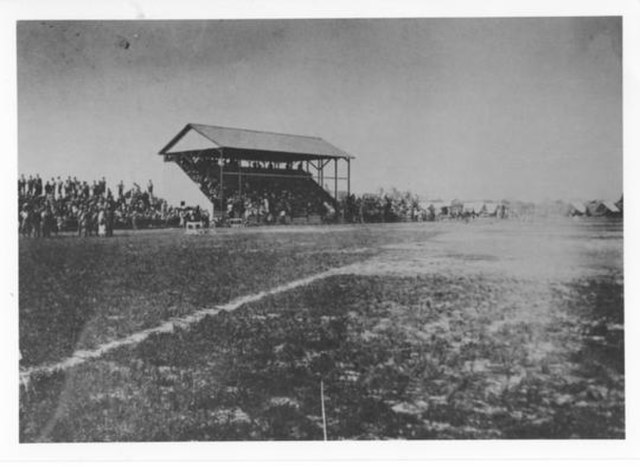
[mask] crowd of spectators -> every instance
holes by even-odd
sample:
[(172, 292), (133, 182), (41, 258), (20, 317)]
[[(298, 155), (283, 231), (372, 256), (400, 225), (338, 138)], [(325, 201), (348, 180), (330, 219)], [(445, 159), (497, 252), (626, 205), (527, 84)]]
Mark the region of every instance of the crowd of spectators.
[(19, 226), (21, 234), (28, 236), (46, 236), (65, 231), (74, 231), (81, 236), (89, 236), (93, 235), (110, 236), (115, 228), (140, 228), (176, 225), (180, 222), (180, 210), (169, 206), (165, 200), (154, 196), (152, 180), (144, 190), (137, 184), (126, 190), (123, 181), (118, 182), (115, 194), (107, 185), (105, 177), (91, 182), (81, 181), (74, 177), (63, 178), (59, 177), (43, 180), (39, 175), (26, 177), (22, 175), (18, 180)]
[[(434, 214), (421, 208), (418, 197), (409, 192), (401, 192), (395, 189), (388, 192), (380, 191), (375, 194), (366, 194), (361, 196), (351, 195), (336, 204), (332, 197), (315, 182), (309, 173), (304, 170), (302, 164), (287, 164), (283, 166), (256, 162), (242, 167), (242, 178), (237, 175), (238, 161), (223, 161), (224, 179), (222, 197), (220, 191), (219, 166), (216, 161), (211, 162), (205, 158), (193, 160), (196, 170), (192, 170), (192, 177), (199, 184), (201, 189), (213, 203), (219, 216), (223, 216), (227, 219), (240, 219), (247, 224), (260, 224), (287, 223), (293, 220), (315, 216), (326, 222), (337, 221), (370, 223), (427, 220)], [(209, 162), (215, 170), (205, 166)], [(225, 205), (219, 204), (222, 198)]]
[(219, 166), (217, 162), (205, 159), (193, 158), (193, 169), (187, 166), (183, 167), (200, 186), (201, 191), (212, 201), (218, 214), (226, 219), (239, 219), (248, 224), (262, 224), (285, 223), (294, 218), (303, 218), (311, 216), (319, 216), (324, 219), (330, 218), (336, 211), (333, 199), (315, 183), (308, 172), (304, 171), (302, 163), (295, 165), (290, 163), (280, 164), (252, 162), (243, 166), (239, 175), (239, 162), (234, 160), (223, 161), (224, 181), (221, 194)]
[(429, 216), (434, 215), (427, 210), (421, 207), (419, 198), (410, 192), (403, 192), (393, 189), (389, 193), (382, 190), (374, 194), (367, 194), (360, 196), (352, 194), (343, 199), (341, 205), (341, 209), (344, 214), (344, 221), (352, 223), (367, 223), (413, 221), (422, 221), (429, 220)]
[[(246, 224), (265, 224), (286, 223), (314, 216), (326, 222), (339, 221), (350, 223), (371, 223), (438, 220), (443, 215), (431, 205), (425, 206), (414, 194), (393, 189), (359, 196), (352, 194), (344, 198), (337, 204), (302, 168), (289, 165), (283, 169), (255, 165), (243, 169), (245, 174), (243, 178), (225, 176), (224, 196), (220, 197), (218, 178), (202, 177), (199, 181), (202, 190), (213, 200), (219, 218), (240, 220)], [(153, 184), (150, 180), (144, 190), (136, 183), (127, 190), (121, 180), (114, 188), (114, 193), (107, 185), (105, 177), (91, 182), (81, 181), (75, 177), (43, 179), (38, 175), (26, 177), (22, 174), (18, 182), (20, 232), (26, 236), (47, 236), (64, 231), (75, 232), (81, 236), (101, 235), (110, 237), (115, 229), (161, 227), (184, 227), (188, 221), (199, 221), (207, 228), (210, 223), (208, 212), (197, 207), (174, 207), (154, 195)], [(277, 172), (284, 176), (261, 177), (248, 175), (253, 171)], [(455, 205), (447, 207), (446, 217), (455, 218)], [(230, 165), (226, 165), (227, 170), (234, 168)], [(460, 208), (460, 217), (465, 212)], [(225, 204), (218, 202), (222, 198)]]
[(243, 181), (241, 190), (235, 187), (225, 190), (225, 206), (221, 206), (229, 219), (241, 219), (247, 223), (264, 224), (285, 223), (294, 218), (305, 218), (316, 215), (324, 218), (336, 212), (327, 196), (323, 196), (310, 180), (300, 179), (270, 179), (268, 180), (256, 178)]
[(417, 195), (393, 189), (387, 192), (382, 190), (374, 194), (366, 194), (361, 196), (351, 195), (346, 197), (341, 201), (339, 209), (344, 216), (344, 221), (350, 223), (406, 222), (417, 221), (435, 221), (448, 220), (468, 222), (475, 219), (484, 218), (528, 220), (541, 213), (535, 203), (504, 199), (499, 201), (465, 201), (454, 199), (446, 202), (440, 201), (421, 201)]

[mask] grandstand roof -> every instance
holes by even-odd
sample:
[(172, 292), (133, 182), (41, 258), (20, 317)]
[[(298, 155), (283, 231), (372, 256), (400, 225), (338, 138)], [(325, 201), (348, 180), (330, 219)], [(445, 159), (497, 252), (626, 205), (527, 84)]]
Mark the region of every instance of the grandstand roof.
[[(158, 153), (162, 155), (189, 154), (196, 152), (202, 152), (216, 154), (222, 149), (225, 157), (241, 159), (259, 159), (279, 161), (287, 161), (321, 159), (353, 159), (351, 155), (318, 137), (304, 136), (216, 126), (189, 123)], [(180, 142), (189, 135), (192, 140), (187, 149), (180, 149)], [(199, 142), (197, 137), (193, 139), (194, 134), (199, 136)]]

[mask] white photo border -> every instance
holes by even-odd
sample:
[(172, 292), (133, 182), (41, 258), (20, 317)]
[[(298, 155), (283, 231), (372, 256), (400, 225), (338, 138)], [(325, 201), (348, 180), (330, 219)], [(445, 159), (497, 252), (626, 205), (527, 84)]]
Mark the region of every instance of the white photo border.
[[(640, 303), (634, 284), (639, 283), (638, 262), (638, 194), (637, 183), (640, 128), (639, 88), (640, 78), (640, 2), (615, 0), (601, 1), (504, 0), (479, 2), (472, 0), (435, 1), (428, 2), (406, 1), (325, 0), (321, 2), (301, 1), (193, 1), (139, 0), (126, 2), (77, 0), (47, 1), (4, 0), (0, 5), (0, 51), (2, 63), (0, 94), (3, 140), (6, 153), (2, 159), (3, 193), (10, 221), (4, 224), (5, 265), (2, 270), (4, 307), (0, 317), (2, 354), (0, 370), (5, 376), (0, 383), (4, 404), (0, 429), (0, 461), (25, 461), (174, 462), (214, 460), (238, 463), (266, 462), (355, 461), (363, 462), (431, 460), (447, 463), (454, 461), (517, 461), (610, 460), (630, 461), (640, 458), (640, 413), (637, 396), (640, 392), (638, 370), (631, 357), (640, 354), (638, 341), (639, 319), (634, 307)], [(41, 19), (54, 20), (84, 19), (93, 20), (223, 19), (377, 17), (543, 17), (548, 16), (623, 16), (624, 193), (625, 209), (624, 247), (625, 251), (626, 418), (626, 440), (526, 441), (467, 441), (295, 442), (109, 443), (63, 444), (18, 444), (18, 240), (14, 214), (17, 210), (15, 183), (17, 171), (16, 21)]]

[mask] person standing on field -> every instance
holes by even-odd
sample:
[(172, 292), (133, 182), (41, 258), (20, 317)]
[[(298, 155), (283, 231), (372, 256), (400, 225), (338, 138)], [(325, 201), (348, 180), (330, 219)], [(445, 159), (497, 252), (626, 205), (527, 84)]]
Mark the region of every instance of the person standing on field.
[(106, 236), (110, 237), (113, 236), (114, 223), (115, 217), (115, 204), (111, 198), (107, 202), (106, 226)]
[(40, 237), (41, 231), (41, 213), (39, 209), (34, 209), (33, 213), (32, 214), (32, 227), (34, 234), (35, 237)]
[(84, 206), (79, 208), (77, 213), (78, 227), (78, 235), (79, 237), (83, 236), (87, 236), (86, 230), (87, 224), (87, 214)]
[(99, 237), (105, 237), (107, 233), (107, 227), (106, 223), (107, 223), (106, 215), (104, 205), (99, 211), (97, 219), (98, 231), (97, 233)]
[(20, 213), (20, 230), (23, 236), (31, 236), (31, 221), (33, 214), (29, 208), (27, 204), (24, 204)]

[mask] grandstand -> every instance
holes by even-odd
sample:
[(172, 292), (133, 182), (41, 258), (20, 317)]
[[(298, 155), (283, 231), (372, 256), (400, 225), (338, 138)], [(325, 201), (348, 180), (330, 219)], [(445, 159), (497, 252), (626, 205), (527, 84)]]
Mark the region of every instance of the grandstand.
[(338, 210), (338, 195), (339, 183), (346, 184), (346, 195), (350, 194), (351, 161), (354, 157), (320, 138), (189, 123), (159, 152), (166, 162), (175, 162), (196, 184), (213, 205), (214, 218), (242, 218), (259, 222), (273, 222), (279, 219), (300, 220), (319, 219), (327, 214)]

